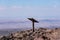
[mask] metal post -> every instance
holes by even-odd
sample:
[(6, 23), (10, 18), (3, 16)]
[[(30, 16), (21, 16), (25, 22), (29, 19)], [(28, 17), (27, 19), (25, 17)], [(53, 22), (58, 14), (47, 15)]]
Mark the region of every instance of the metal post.
[(34, 22), (32, 20), (32, 25), (33, 29), (32, 29), (34, 33)]

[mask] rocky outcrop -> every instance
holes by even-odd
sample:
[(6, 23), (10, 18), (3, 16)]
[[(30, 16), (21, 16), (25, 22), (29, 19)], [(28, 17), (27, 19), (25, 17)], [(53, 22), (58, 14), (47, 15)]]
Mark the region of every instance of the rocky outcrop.
[(32, 30), (33, 29), (24, 31), (13, 33), (9, 34), (11, 35), (5, 36), (0, 36), (0, 40), (60, 40), (60, 29), (56, 28), (57, 29), (51, 29), (39, 28), (40, 29), (36, 29), (35, 32), (32, 32)]

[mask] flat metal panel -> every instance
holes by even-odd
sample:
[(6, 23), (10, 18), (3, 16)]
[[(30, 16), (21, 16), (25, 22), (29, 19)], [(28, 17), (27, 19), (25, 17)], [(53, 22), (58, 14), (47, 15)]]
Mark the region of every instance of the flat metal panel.
[(38, 23), (38, 21), (33, 18), (28, 18), (30, 21)]

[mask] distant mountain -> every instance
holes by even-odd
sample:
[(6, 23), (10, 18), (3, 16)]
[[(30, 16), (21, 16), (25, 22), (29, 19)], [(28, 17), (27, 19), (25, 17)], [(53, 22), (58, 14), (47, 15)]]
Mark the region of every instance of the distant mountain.
[(0, 28), (0, 35), (8, 35), (10, 33), (20, 31), (25, 30), (23, 29), (3, 29), (1, 30)]
[[(5, 28), (9, 29), (10, 27), (10, 30), (14, 31), (13, 30), (15, 31), (16, 29), (13, 28), (19, 28), (21, 29), (19, 30), (24, 29), (28, 28), (26, 29), (32, 28), (32, 26), (31, 21), (22, 21), (18, 20), (20, 21), (14, 20), (16, 21), (10, 20), (12, 21), (8, 20), (10, 21), (0, 21), (0, 29), (7, 29)], [(56, 19), (46, 19), (42, 20), (39, 20), (39, 23), (36, 23), (35, 26), (37, 28), (41, 27), (46, 28), (57, 28), (55, 27), (59, 28), (60, 26), (60, 20)], [(12, 27), (13, 29), (14, 30), (11, 29)]]
[[(9, 24), (14, 23), (12, 24), (23, 23), (29, 23), (31, 21), (3, 21), (1, 22), (0, 23), (1, 24)], [(43, 20), (39, 20), (39, 22), (60, 22), (60, 20), (52, 20), (47, 19)]]
[(22, 31), (30, 29), (28, 28), (14, 28), (16, 29), (13, 28), (11, 29), (0, 29), (0, 35), (9, 35), (10, 33), (14, 33), (18, 31)]
[(46, 19), (44, 20), (39, 20), (40, 23), (40, 21), (47, 22), (60, 22), (60, 20), (54, 20), (50, 19)]

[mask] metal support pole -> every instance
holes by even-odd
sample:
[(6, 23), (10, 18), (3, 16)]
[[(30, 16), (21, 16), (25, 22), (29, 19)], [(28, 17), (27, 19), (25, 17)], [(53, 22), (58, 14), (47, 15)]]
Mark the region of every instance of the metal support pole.
[(34, 31), (34, 22), (32, 21), (33, 33)]

